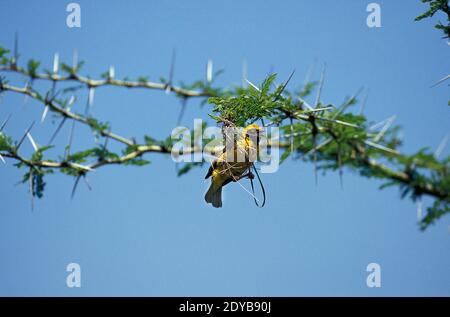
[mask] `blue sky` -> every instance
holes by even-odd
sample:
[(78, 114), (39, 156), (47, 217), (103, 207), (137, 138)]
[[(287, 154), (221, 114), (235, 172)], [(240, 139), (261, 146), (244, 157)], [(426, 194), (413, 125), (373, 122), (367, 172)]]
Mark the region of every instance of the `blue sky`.
[[(257, 209), (249, 195), (233, 184), (226, 188), (223, 209), (213, 209), (204, 203), (203, 196), (208, 184), (203, 178), (206, 168), (194, 170), (181, 178), (176, 177), (175, 166), (169, 156), (149, 155), (150, 165), (141, 168), (116, 166), (103, 168), (90, 175), (91, 192), (81, 182), (74, 200), (69, 199), (74, 179), (59, 175), (50, 176), (44, 198), (31, 211), (27, 185), (16, 185), (24, 172), (13, 167), (13, 162), (0, 166), (0, 295), (35, 295), (216, 296), (220, 295), (271, 296), (348, 295), (374, 296), (387, 295), (450, 295), (450, 232), (448, 215), (424, 232), (418, 229), (415, 204), (407, 200), (401, 201), (397, 189), (378, 190), (379, 182), (362, 178), (349, 172), (344, 174), (344, 189), (340, 188), (338, 174), (327, 174), (315, 187), (312, 166), (302, 162), (287, 160), (277, 173), (263, 175), (268, 197), (266, 208)], [(168, 75), (172, 49), (177, 51), (174, 81), (190, 82), (204, 78), (206, 61), (212, 58), (215, 69), (225, 69), (217, 83), (224, 86), (240, 84), (242, 60), (247, 60), (249, 80), (259, 83), (272, 68), (284, 79), (296, 68), (292, 88), (302, 84), (304, 75), (312, 64), (316, 63), (315, 78), (319, 77), (321, 65), (328, 64), (322, 100), (336, 105), (363, 86), (370, 91), (365, 113), (372, 121), (379, 121), (395, 114), (403, 128), (404, 144), (401, 151), (411, 153), (426, 145), (435, 148), (449, 131), (448, 85), (429, 87), (449, 72), (448, 46), (433, 25), (441, 17), (414, 23), (413, 18), (427, 9), (420, 2), (380, 1), (382, 28), (367, 28), (366, 23), (368, 1), (226, 1), (134, 1), (130, 3), (115, 1), (81, 1), (81, 29), (70, 29), (65, 25), (67, 1), (5, 1), (0, 2), (0, 45), (12, 49), (15, 31), (19, 33), (22, 64), (31, 57), (40, 60), (44, 67), (51, 68), (53, 53), (59, 52), (61, 59), (70, 64), (74, 48), (86, 63), (82, 73), (96, 78), (113, 64), (118, 78), (146, 75), (155, 80)], [(103, 88), (96, 91), (93, 114), (104, 121), (109, 121), (115, 131), (126, 136), (150, 135), (164, 139), (176, 125), (180, 104), (174, 96), (155, 91)], [(13, 113), (7, 133), (18, 138), (30, 122), (39, 118), (42, 111), (41, 104), (30, 101), (24, 105), (23, 97), (6, 93), (0, 104), (0, 120)], [(205, 118), (209, 107), (199, 108), (199, 101), (190, 100), (182, 124), (192, 127), (194, 118)], [(66, 287), (66, 265), (72, 262), (80, 263), (82, 288)], [(382, 288), (368, 288), (366, 266), (373, 261), (381, 265)], [(56, 126), (50, 119), (32, 129), (38, 143), (45, 144)], [(78, 127), (74, 141), (79, 150), (94, 143), (90, 132)], [(68, 124), (58, 137), (57, 143), (63, 145), (69, 134)], [(31, 146), (27, 143), (22, 151), (31, 154)], [(82, 101), (74, 106), (84, 109), (85, 97)], [(23, 79), (12, 77), (16, 83), (23, 83)]]

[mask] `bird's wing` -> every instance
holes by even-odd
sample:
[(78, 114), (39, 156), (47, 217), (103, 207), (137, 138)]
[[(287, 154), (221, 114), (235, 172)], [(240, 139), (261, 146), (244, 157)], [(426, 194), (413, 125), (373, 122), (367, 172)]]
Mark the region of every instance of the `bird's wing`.
[(205, 177), (205, 179), (209, 178), (212, 174), (215, 169), (217, 169), (219, 160), (221, 162), (225, 161), (224, 160), (225, 154), (225, 150), (217, 159), (212, 162)]
[(207, 173), (205, 177), (205, 179), (209, 178), (211, 176), (214, 169), (214, 167), (213, 167), (215, 162), (213, 162), (209, 168)]
[(205, 177), (205, 179), (209, 178), (212, 174), (215, 168), (216, 170), (218, 162), (218, 160), (221, 158), (219, 157), (218, 159), (214, 160), (211, 164)]

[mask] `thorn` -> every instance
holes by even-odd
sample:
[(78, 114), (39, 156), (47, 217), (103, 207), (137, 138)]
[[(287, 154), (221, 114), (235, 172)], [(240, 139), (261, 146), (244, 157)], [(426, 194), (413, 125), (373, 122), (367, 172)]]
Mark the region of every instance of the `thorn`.
[(35, 123), (35, 121), (33, 121), (26, 131), (25, 132), (25, 133), (17, 145), (16, 144), (15, 150), (17, 151), (19, 149), (27, 135), (30, 131), (31, 130)]
[[(295, 137), (296, 136), (300, 136), (304, 134), (303, 132), (299, 132), (295, 133), (291, 134), (292, 133), (285, 134), (279, 137), (286, 138), (290, 138), (291, 136)], [(266, 125), (268, 126), (272, 125), (270, 124)], [(272, 124), (273, 126), (273, 123)]]
[(77, 121), (73, 120), (69, 136), (68, 144), (66, 148), (65, 160), (66, 159), (67, 161), (67, 158), (70, 154), (71, 146), (72, 146), (74, 131), (76, 122)]
[(324, 82), (325, 77), (326, 65), (325, 63), (321, 74), (321, 76), (319, 86), (317, 94), (315, 103), (315, 107), (319, 106), (321, 94)]
[(172, 55), (170, 68), (169, 75), (169, 80), (166, 89), (166, 94), (170, 93), (172, 84), (173, 83), (173, 79), (175, 67), (176, 55), (176, 50), (174, 49), (173, 48)]
[(367, 91), (363, 100), (361, 104), (360, 110), (359, 111), (359, 115), (362, 115), (365, 109), (365, 108), (369, 94), (370, 90), (368, 88)]
[(244, 58), (242, 61), (242, 68), (241, 72), (242, 80), (242, 88), (247, 88), (247, 82), (245, 80), (248, 76), (248, 68), (246, 59)]
[(281, 95), (292, 78), (295, 72), (295, 70), (293, 70), (290, 75), (286, 81), (283, 85), (281, 89), (277, 95), (274, 99), (273, 102), (274, 100), (274, 102), (278, 100), (278, 99)]
[(51, 145), (59, 132), (64, 124), (67, 118), (68, 117), (64, 117), (61, 121), (57, 128), (53, 134), (49, 142), (48, 141), (48, 145)]
[(27, 137), (31, 144), (35, 152), (38, 152), (39, 148), (33, 138), (31, 134), (31, 133), (28, 132), (27, 135)]
[(56, 81), (53, 81), (52, 88), (51, 90), (47, 92), (45, 97), (44, 104), (47, 105), (48, 105), (54, 101), (60, 92), (61, 91), (56, 91)]
[(6, 163), (6, 162), (2, 155), (0, 153), (0, 159), (5, 165)]
[(31, 209), (34, 210), (34, 196), (33, 179), (33, 172), (31, 168), (30, 167), (29, 178), (29, 191), (31, 195)]
[(317, 188), (318, 182), (318, 174), (317, 163), (317, 159), (316, 140), (316, 135), (313, 135), (313, 145), (315, 150), (314, 150), (313, 155), (314, 171), (315, 185)]
[(304, 79), (304, 83), (303, 83), (305, 87), (306, 87), (306, 86), (310, 81), (310, 77), (311, 79), (312, 73), (313, 73), (316, 66), (316, 59), (313, 64), (310, 65), (308, 69)]
[(57, 53), (55, 53), (53, 61), (53, 73), (56, 74), (58, 73), (59, 67), (59, 54)]
[(247, 85), (248, 84), (252, 87), (259, 92), (260, 92), (260, 89), (246, 78), (243, 79), (246, 81)]
[(56, 97), (59, 94), (57, 93), (56, 92), (56, 81), (53, 81), (52, 83), (51, 94), (50, 92), (51, 99), (49, 100), (53, 101)]
[[(318, 151), (320, 149), (328, 144), (332, 141), (334, 140), (331, 138), (326, 139), (324, 142), (323, 142), (320, 144), (316, 146), (305, 154), (303, 155), (306, 156), (307, 156)], [(315, 137), (314, 138), (315, 140)], [(315, 142), (314, 143), (315, 145)]]
[(432, 88), (449, 79), (450, 77), (450, 75), (449, 75), (445, 76), (445, 77), (441, 79), (430, 87), (431, 88)]
[(17, 66), (19, 56), (18, 49), (18, 33), (16, 30), (14, 38), (14, 54), (12, 62), (13, 66)]
[(344, 102), (344, 103), (339, 109), (333, 116), (333, 118), (335, 118), (345, 111), (351, 104), (353, 100), (355, 100), (359, 95), (362, 92), (363, 88), (364, 87), (360, 87), (356, 93), (354, 94)]
[(114, 66), (110, 66), (109, 71), (109, 79), (114, 79), (115, 75), (115, 71)]
[(92, 191), (92, 188), (88, 179), (86, 175), (83, 175), (83, 179), (85, 182), (89, 190)]
[(309, 105), (306, 101), (299, 96), (297, 96), (298, 100), (300, 101), (302, 105), (305, 105), (308, 109), (308, 110), (312, 111), (315, 109)]
[(440, 159), (439, 158), (446, 146), (450, 137), (450, 133), (448, 133), (443, 139), (438, 146), (434, 154), (434, 156), (436, 159)]
[(79, 169), (83, 170), (85, 172), (93, 172), (96, 170), (88, 166), (83, 165), (76, 163), (71, 163), (72, 166)]
[(262, 127), (266, 127), (266, 125), (263, 118), (260, 119)]
[(210, 58), (207, 63), (206, 75), (206, 79), (209, 84), (211, 84), (213, 79), (213, 62)]
[(90, 87), (88, 93), (88, 98), (85, 111), (86, 116), (89, 112), (89, 110), (92, 106), (94, 101), (94, 97), (95, 91), (93, 87)]
[(81, 175), (79, 174), (76, 179), (71, 193), (71, 198), (72, 200), (75, 194), (76, 190), (76, 189), (78, 185)]
[(332, 106), (328, 106), (330, 107), (314, 108), (309, 109), (311, 110), (306, 111), (304, 111), (308, 113), (311, 112), (318, 112), (327, 110), (335, 108)]
[(293, 144), (294, 140), (293, 135), (294, 132), (293, 127), (293, 121), (292, 117), (288, 118), (290, 119), (290, 134), (291, 132), (290, 140), (290, 144), (291, 152), (293, 152)]
[[(33, 82), (33, 79), (30, 79), (26, 81), (25, 85), (25, 89), (27, 90), (31, 90)], [(23, 106), (25, 106), (27, 103), (29, 99), (29, 97), (30, 96), (26, 95), (25, 94), (23, 102)]]
[(41, 121), (41, 123), (43, 123), (47, 115), (49, 110), (49, 106), (47, 105), (46, 105), (42, 114)]
[(12, 116), (12, 114), (9, 114), (5, 121), (4, 121), (0, 127), (0, 132), (2, 132), (5, 127)]
[(319, 120), (326, 121), (338, 124), (355, 128), (359, 128), (359, 126), (355, 124), (349, 123), (344, 121), (333, 119), (335, 120), (322, 117), (315, 116), (315, 119)]
[(341, 150), (341, 146), (339, 142), (337, 142), (337, 157), (339, 172), (339, 179), (341, 191), (343, 188), (343, 174), (342, 161)]
[(373, 131), (375, 130), (386, 123), (392, 116), (379, 122), (374, 124), (368, 128), (369, 131)]
[(68, 105), (69, 107), (74, 104), (74, 103), (76, 99), (74, 95), (71, 95), (70, 100), (69, 98)]
[(88, 103), (89, 107), (91, 107), (92, 106), (94, 101), (94, 97), (95, 89), (91, 87), (90, 89), (89, 87)]
[(365, 143), (366, 144), (373, 147), (390, 153), (398, 155), (399, 154), (400, 154), (399, 152), (393, 149), (391, 149), (382, 145), (366, 140)]
[(78, 53), (77, 49), (74, 49), (73, 52), (72, 61), (73, 69), (75, 70), (77, 68), (78, 64)]
[(423, 219), (423, 206), (421, 198), (418, 198), (417, 203), (416, 201), (417, 207), (417, 220), (420, 221)]
[(172, 54), (171, 64), (170, 68), (169, 79), (169, 83), (172, 84), (173, 80), (174, 73), (175, 67), (176, 55), (176, 51), (177, 50), (173, 49)]
[(109, 140), (109, 136), (107, 136), (109, 135), (105, 136), (105, 141), (103, 146), (103, 150), (104, 148), (106, 151), (108, 144)]
[(182, 98), (181, 101), (181, 107), (179, 115), (177, 121), (177, 126), (179, 126), (180, 125), (185, 112), (186, 107), (187, 103), (187, 98)]
[(387, 120), (383, 127), (378, 134), (374, 137), (373, 141), (376, 142), (378, 142), (384, 135), (390, 127), (396, 118), (396, 115), (394, 115), (387, 119)]

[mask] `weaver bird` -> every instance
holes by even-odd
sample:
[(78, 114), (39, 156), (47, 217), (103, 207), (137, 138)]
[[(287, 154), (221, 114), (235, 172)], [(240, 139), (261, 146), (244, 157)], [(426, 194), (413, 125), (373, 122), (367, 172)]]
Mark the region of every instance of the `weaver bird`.
[(249, 170), (256, 158), (258, 142), (258, 137), (255, 142), (255, 137), (262, 129), (256, 124), (251, 124), (243, 129), (241, 135), (237, 135), (237, 140), (234, 140), (234, 132), (232, 137), (232, 150), (228, 147), (230, 135), (225, 134), (227, 141), (227, 145), (221, 155), (214, 161), (212, 163), (205, 177), (205, 180), (211, 176), (211, 184), (205, 196), (205, 201), (213, 206), (217, 208), (222, 207), (222, 187), (233, 181), (235, 182), (246, 176), (250, 176), (252, 173), (243, 174)]

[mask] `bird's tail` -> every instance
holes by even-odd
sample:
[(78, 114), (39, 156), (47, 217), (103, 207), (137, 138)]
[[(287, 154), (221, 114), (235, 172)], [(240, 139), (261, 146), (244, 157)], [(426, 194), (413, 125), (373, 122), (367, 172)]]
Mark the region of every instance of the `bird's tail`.
[(218, 188), (212, 184), (211, 185), (205, 195), (205, 200), (207, 203), (211, 203), (213, 206), (214, 207), (218, 208), (222, 207), (222, 201), (221, 197), (222, 191), (222, 186), (221, 186)]

